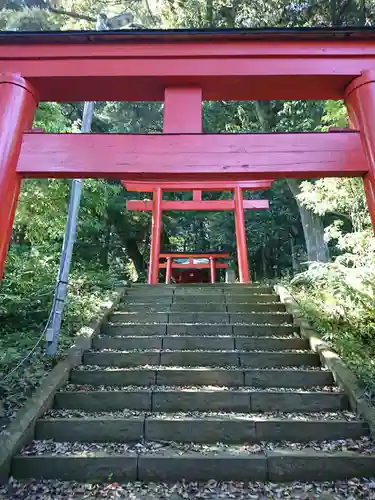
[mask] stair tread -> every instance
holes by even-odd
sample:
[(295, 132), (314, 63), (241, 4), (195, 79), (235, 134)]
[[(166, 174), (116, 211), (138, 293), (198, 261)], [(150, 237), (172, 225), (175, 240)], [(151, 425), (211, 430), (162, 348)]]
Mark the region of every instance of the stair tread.
[[(148, 393), (157, 392), (167, 392), (184, 393), (188, 392), (207, 393), (209, 392), (218, 394), (223, 393), (237, 393), (235, 392), (243, 393), (286, 394), (331, 394), (344, 395), (344, 391), (325, 391), (320, 389), (314, 390), (307, 390), (291, 391), (281, 390), (278, 388), (267, 388), (267, 391), (263, 388), (249, 387), (244, 386), (239, 390), (220, 390), (204, 389), (201, 387), (189, 390), (184, 387), (179, 387), (177, 386), (169, 388), (162, 387), (157, 389), (150, 387), (143, 387), (129, 388), (125, 388), (111, 389), (111, 392), (119, 393), (142, 392)], [(58, 393), (79, 394), (102, 394), (110, 390), (108, 387), (106, 390), (79, 390), (61, 391)]]
[(140, 365), (128, 367), (123, 367), (100, 365), (83, 364), (75, 368), (73, 371), (77, 372), (82, 371), (143, 371), (141, 370), (166, 371), (214, 371), (221, 370), (219, 371), (253, 372), (253, 371), (260, 372), (277, 372), (275, 371), (284, 372), (286, 371), (291, 372), (305, 372), (309, 373), (316, 372), (330, 372), (324, 366), (309, 366), (305, 367), (301, 366), (296, 367), (288, 366), (280, 367), (258, 368), (240, 367), (236, 365), (232, 367), (228, 366), (223, 367), (217, 366), (214, 367), (210, 366), (185, 366), (175, 365), (171, 366), (157, 365)]
[[(245, 322), (237, 323), (213, 323), (202, 321), (186, 322), (180, 321), (175, 323), (171, 323), (164, 321), (158, 322), (146, 321), (142, 323), (139, 323), (135, 321), (119, 322), (112, 322), (109, 320), (106, 326), (113, 327), (119, 327), (124, 326), (128, 327), (147, 326), (153, 327), (162, 326), (175, 327), (189, 325), (196, 325), (202, 327), (209, 327), (232, 326), (243, 326), (252, 327), (256, 326), (265, 327), (269, 327), (272, 329), (277, 328), (281, 329), (286, 326), (295, 328), (297, 332), (299, 329), (298, 327), (290, 323), (283, 324), (261, 323), (254, 322), (243, 323)], [(261, 313), (253, 313), (256, 314), (263, 314)], [(238, 314), (243, 315), (242, 312)], [(209, 313), (212, 315), (213, 313)]]
[(63, 387), (58, 393), (90, 391), (93, 392), (120, 391), (124, 392), (131, 391), (144, 390), (156, 392), (171, 391), (182, 392), (258, 392), (262, 392), (309, 393), (314, 392), (335, 393), (344, 394), (342, 390), (337, 386), (333, 385), (320, 386), (318, 385), (309, 387), (308, 389), (303, 387), (299, 388), (276, 387), (270, 386), (266, 388), (247, 385), (243, 385), (238, 387), (234, 387), (226, 385), (205, 384), (199, 385), (190, 384), (180, 385), (176, 384), (172, 385), (161, 384), (145, 385), (128, 384), (124, 385), (108, 385), (104, 384), (98, 385), (72, 383)]
[(349, 412), (320, 412), (316, 413), (290, 412), (259, 412), (255, 413), (198, 411), (182, 412), (153, 412), (130, 410), (92, 412), (79, 410), (63, 409), (51, 409), (38, 420), (43, 421), (52, 421), (64, 423), (71, 421), (76, 422), (80, 421), (114, 420), (143, 419), (169, 421), (199, 421), (246, 422), (272, 422), (329, 423), (358, 423), (363, 424), (364, 420), (358, 417), (355, 413)]
[(324, 453), (331, 455), (336, 453), (349, 456), (364, 455), (373, 456), (375, 465), (375, 446), (368, 437), (357, 440), (345, 439), (336, 441), (303, 443), (299, 442), (286, 442), (282, 445), (277, 442), (269, 442), (265, 444), (248, 444), (242, 445), (217, 443), (212, 445), (193, 443), (169, 443), (165, 444), (149, 441), (137, 443), (99, 443), (95, 442), (89, 443), (44, 441), (35, 440), (25, 447), (19, 456), (38, 456), (49, 455), (68, 456), (65, 454), (82, 454), (82, 452), (114, 454), (128, 453), (132, 454), (145, 453), (165, 453), (169, 454), (175, 452), (179, 454), (204, 452), (204, 454), (230, 454), (238, 455), (244, 453), (248, 455), (275, 453), (304, 456), (308, 453), (318, 456)]
[[(208, 335), (202, 334), (198, 335), (178, 334), (169, 334), (167, 335), (146, 335), (142, 336), (142, 339), (169, 338), (185, 338), (194, 340), (202, 338), (212, 340), (214, 343), (214, 339), (247, 339), (250, 337), (239, 334), (217, 335)], [(263, 340), (267, 341), (268, 339), (276, 340), (302, 339), (299, 335), (293, 335), (288, 336), (281, 336), (273, 335), (258, 337), (255, 338)], [(109, 335), (101, 334), (96, 337), (102, 339), (139, 339), (140, 337), (136, 335), (115, 335), (111, 336)]]
[(235, 353), (239, 354), (243, 353), (250, 354), (268, 354), (273, 355), (278, 354), (280, 355), (293, 353), (298, 354), (305, 354), (307, 353), (313, 356), (318, 356), (318, 354), (314, 353), (309, 349), (292, 349), (279, 351), (275, 350), (261, 350), (227, 349), (163, 349), (114, 349), (107, 348), (99, 350), (91, 350), (87, 352), (99, 354), (97, 353), (101, 353), (105, 354), (109, 352), (124, 353), (160, 353), (167, 352), (186, 353), (184, 354), (193, 353), (219, 353), (223, 354), (227, 353), (230, 354)]

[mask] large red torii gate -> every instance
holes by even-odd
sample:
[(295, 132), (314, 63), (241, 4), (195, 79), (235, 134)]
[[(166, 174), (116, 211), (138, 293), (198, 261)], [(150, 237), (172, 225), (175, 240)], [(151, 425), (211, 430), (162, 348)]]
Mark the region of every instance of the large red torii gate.
[[(148, 192), (153, 192), (153, 200), (126, 200), (127, 210), (152, 211), (152, 230), (148, 282), (153, 285), (158, 283), (162, 211), (166, 210), (185, 211), (196, 211), (203, 210), (210, 211), (233, 210), (235, 214), (235, 229), (240, 282), (250, 282), (246, 236), (244, 217), (244, 209), (256, 210), (269, 209), (269, 200), (243, 200), (243, 190), (269, 189), (273, 180), (262, 180), (244, 183), (234, 182), (217, 182), (183, 183), (175, 184), (166, 182), (156, 185), (152, 183), (141, 181), (137, 183), (122, 181), (123, 186), (129, 191)], [(193, 191), (193, 200), (185, 201), (163, 201), (163, 191), (178, 192)], [(202, 200), (202, 191), (228, 191), (233, 192), (233, 200)]]
[[(22, 178), (43, 177), (87, 178), (91, 177), (148, 181), (152, 182), (248, 181), (259, 179), (291, 177), (362, 176), (372, 222), (375, 226), (375, 29), (337, 29), (203, 30), (93, 32), (27, 33), (0, 32), (0, 277), (2, 273)], [(353, 130), (336, 133), (240, 134), (202, 134), (202, 100), (344, 99), (347, 105)], [(30, 130), (38, 101), (72, 102), (85, 100), (100, 101), (164, 101), (164, 134), (147, 135), (97, 134), (26, 134), (25, 130)]]

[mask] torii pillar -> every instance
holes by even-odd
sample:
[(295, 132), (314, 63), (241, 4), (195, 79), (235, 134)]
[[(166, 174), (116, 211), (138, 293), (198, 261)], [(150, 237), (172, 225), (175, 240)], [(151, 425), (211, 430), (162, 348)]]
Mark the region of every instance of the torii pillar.
[(234, 205), (235, 229), (236, 237), (237, 255), (239, 275), (239, 281), (242, 283), (246, 283), (250, 282), (250, 278), (248, 260), (248, 254), (246, 236), (243, 201), (243, 195), (241, 187), (237, 186), (234, 190)]
[(31, 128), (37, 104), (37, 99), (34, 91), (27, 81), (17, 74), (0, 74), (0, 192), (1, 196), (0, 203), (0, 252), (0, 282), (3, 276), (3, 272), (12, 229), (13, 222), (20, 190), (21, 179), (16, 170), (24, 131)]
[(161, 239), (162, 211), (161, 205), (162, 199), (162, 191), (160, 186), (153, 191), (152, 225), (151, 238), (150, 259), (148, 273), (148, 283), (153, 284), (157, 284), (158, 281), (159, 265), (160, 243)]
[(348, 109), (351, 126), (359, 130), (363, 147), (367, 158), (369, 170), (363, 177), (364, 187), (369, 211), (373, 229), (375, 233), (375, 70), (362, 72), (362, 75), (351, 82), (346, 89), (345, 96), (345, 103)]

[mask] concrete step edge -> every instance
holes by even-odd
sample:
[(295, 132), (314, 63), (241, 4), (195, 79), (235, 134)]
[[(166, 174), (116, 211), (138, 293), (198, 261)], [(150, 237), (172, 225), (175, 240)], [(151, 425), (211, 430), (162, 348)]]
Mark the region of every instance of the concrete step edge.
[[(120, 390), (102, 391), (98, 390), (78, 391), (61, 391), (56, 394), (74, 395), (72, 396), (85, 395), (106, 397), (107, 394), (117, 395), (142, 394), (161, 394), (159, 393), (182, 394), (187, 392), (190, 394), (195, 392), (198, 394), (212, 394), (211, 390), (198, 389), (186, 391), (181, 387), (176, 386), (176, 389), (168, 389), (157, 391), (150, 389), (144, 389)], [(222, 395), (240, 394), (255, 395), (286, 395), (296, 397), (315, 395), (317, 396), (322, 395), (337, 396), (341, 397), (345, 396), (345, 393), (341, 391), (332, 392), (318, 391), (308, 391), (310, 390), (296, 392), (282, 391), (276, 389), (272, 390), (253, 390), (257, 388), (253, 388), (248, 390), (222, 390), (215, 391), (215, 394)]]
[(129, 349), (127, 350), (103, 350), (95, 351), (97, 350), (87, 351), (91, 354), (100, 354), (105, 355), (109, 353), (126, 354), (141, 353), (139, 354), (158, 353), (185, 353), (183, 354), (196, 353), (231, 354), (235, 353), (240, 355), (242, 354), (265, 355), (279, 355), (298, 354), (303, 355), (310, 354), (314, 357), (318, 357), (317, 354), (308, 349), (302, 350), (295, 350), (291, 349), (286, 351), (284, 350), (279, 351), (275, 350), (248, 350), (222, 349), (218, 350), (210, 349), (143, 349)]
[(74, 373), (96, 372), (101, 373), (105, 372), (109, 373), (116, 372), (140, 372), (151, 371), (162, 372), (166, 371), (170, 372), (181, 371), (187, 372), (218, 371), (241, 373), (272, 373), (276, 374), (287, 373), (302, 373), (306, 374), (319, 373), (331, 373), (327, 370), (316, 370), (305, 368), (294, 369), (290, 367), (282, 368), (278, 367), (262, 368), (232, 367), (216, 367), (180, 366), (176, 367), (159, 365), (153, 366), (146, 365), (144, 366), (140, 365), (136, 367), (111, 367), (110, 371), (107, 370), (105, 366), (98, 368), (94, 364), (95, 368), (82, 370), (77, 369), (73, 369)]
[(184, 479), (189, 481), (214, 479), (219, 480), (252, 480), (281, 482), (300, 481), (320, 481), (344, 479), (355, 477), (371, 477), (375, 468), (375, 457), (357, 453), (340, 452), (294, 451), (287, 453), (283, 450), (274, 452), (253, 454), (243, 453), (234, 455), (229, 452), (219, 454), (192, 452), (176, 452), (143, 453), (138, 455), (128, 454), (93, 454), (89, 456), (57, 456), (50, 454), (39, 456), (27, 456), (17, 455), (13, 461), (12, 474), (18, 478), (27, 478), (31, 475), (37, 478), (75, 480), (97, 479), (106, 481), (110, 475), (112, 480), (173, 481)]
[[(195, 422), (214, 423), (240, 423), (246, 426), (251, 423), (260, 424), (267, 423), (276, 425), (285, 423), (290, 424), (297, 423), (303, 425), (307, 424), (328, 425), (338, 424), (343, 425), (366, 425), (364, 421), (360, 419), (354, 420), (347, 420), (343, 418), (331, 418), (323, 421), (316, 418), (312, 418), (301, 420), (297, 418), (300, 412), (295, 412), (296, 418), (265, 418), (261, 416), (266, 412), (258, 412), (260, 418), (254, 418), (248, 419), (232, 416), (232, 412), (227, 412), (228, 416), (220, 415), (216, 417), (212, 416), (208, 416), (203, 412), (196, 411), (193, 413), (202, 413), (202, 417), (196, 417), (192, 416), (187, 412), (178, 412), (179, 416), (173, 417), (173, 412), (167, 412), (167, 416), (160, 416), (156, 413), (149, 412), (145, 411), (143, 415), (126, 416), (112, 416), (112, 411), (102, 412), (109, 415), (77, 417), (47, 417), (39, 418), (36, 422), (53, 422), (57, 424), (73, 423), (78, 424), (89, 422), (137, 422), (145, 420), (149, 421), (168, 422), (189, 422), (193, 425)], [(322, 419), (324, 419), (324, 414), (330, 412), (322, 412)], [(289, 412), (279, 412), (282, 413), (291, 413)], [(242, 413), (237, 411), (235, 413)], [(186, 416), (181, 415), (185, 413)]]

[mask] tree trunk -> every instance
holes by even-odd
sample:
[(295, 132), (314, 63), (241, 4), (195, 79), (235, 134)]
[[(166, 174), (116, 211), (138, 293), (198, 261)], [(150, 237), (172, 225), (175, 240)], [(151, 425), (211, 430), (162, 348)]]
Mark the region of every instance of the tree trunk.
[(324, 226), (321, 217), (305, 207), (298, 201), (298, 195), (300, 192), (300, 181), (293, 179), (288, 179), (288, 185), (297, 203), (301, 219), (309, 262), (327, 262), (329, 258), (328, 246), (324, 240)]
[(146, 271), (146, 266), (145, 261), (143, 256), (139, 250), (138, 245), (135, 239), (133, 238), (129, 239), (123, 240), (123, 243), (126, 248), (128, 256), (133, 262), (136, 269), (138, 275), (144, 274)]
[(265, 245), (263, 245), (261, 251), (262, 270), (263, 275), (263, 279), (265, 279), (267, 276), (267, 272), (266, 255), (266, 250)]
[(291, 257), (293, 276), (297, 271), (297, 262), (295, 253), (295, 249), (294, 240), (292, 235), (289, 235), (290, 246), (291, 250)]
[(212, 27), (213, 25), (213, 0), (207, 0), (206, 5), (206, 26), (208, 27)]
[(108, 270), (109, 266), (109, 254), (110, 250), (111, 230), (111, 224), (107, 216), (106, 223), (106, 229), (104, 241), (100, 255), (101, 264), (104, 270)]
[(108, 210), (108, 222), (111, 226), (115, 228), (117, 234), (122, 244), (126, 249), (129, 257), (133, 262), (136, 269), (138, 275), (146, 273), (146, 264), (143, 256), (139, 249), (138, 244), (135, 238), (128, 236), (128, 230), (124, 222), (124, 216), (119, 212), (115, 210)]

